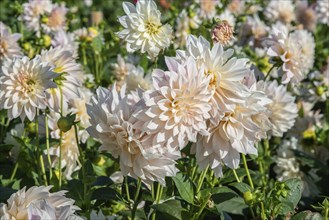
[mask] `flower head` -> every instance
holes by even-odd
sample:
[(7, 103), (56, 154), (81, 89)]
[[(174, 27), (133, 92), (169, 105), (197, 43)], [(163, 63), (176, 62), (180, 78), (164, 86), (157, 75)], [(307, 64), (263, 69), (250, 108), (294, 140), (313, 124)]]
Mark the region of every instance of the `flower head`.
[(53, 193), (48, 192), (53, 186), (34, 186), (26, 190), (26, 186), (22, 189), (11, 195), (11, 197), (7, 200), (7, 204), (0, 204), (0, 215), (3, 217), (0, 219), (10, 219), (14, 220), (25, 219), (43, 219), (66, 220), (74, 218), (74, 219), (81, 220), (83, 219), (75, 214), (75, 211), (80, 209), (74, 205), (74, 200), (65, 197), (65, 191), (60, 191)]
[(133, 125), (137, 119), (132, 116), (134, 111), (138, 108), (139, 104), (130, 105), (127, 98), (124, 84), (119, 94), (116, 88), (116, 85), (113, 85), (110, 91), (101, 87), (96, 90), (97, 95), (92, 98), (90, 105), (87, 106), (88, 113), (91, 119), (90, 120), (91, 126), (87, 129), (91, 136), (99, 140), (103, 144), (100, 148), (101, 151), (108, 151), (116, 158), (120, 157), (120, 168), (124, 176), (128, 175), (137, 178), (141, 178), (143, 182), (149, 184), (154, 181), (160, 182), (163, 185), (165, 185), (165, 176), (174, 176), (178, 170), (175, 167), (175, 161), (163, 154), (151, 144), (147, 144), (143, 139), (146, 135), (139, 129), (133, 127)]
[(265, 10), (265, 16), (269, 19), (273, 21), (279, 21), (283, 23), (287, 24), (294, 20), (295, 19), (295, 15), (294, 10), (295, 10), (293, 2), (290, 0), (271, 0), (269, 4), (267, 6)]
[(212, 31), (212, 39), (214, 42), (215, 43), (219, 43), (223, 45), (226, 45), (230, 43), (230, 42), (234, 37), (233, 35), (234, 31), (231, 25), (229, 25), (227, 21), (222, 21), (216, 25)]
[(31, 122), (34, 118), (38, 109), (44, 109), (47, 107), (46, 98), (48, 94), (47, 90), (51, 88), (56, 88), (56, 84), (52, 81), (56, 76), (51, 67), (46, 63), (42, 62), (39, 56), (31, 60), (27, 57), (19, 58), (15, 58), (12, 62), (7, 62), (2, 66), (2, 70), (0, 74), (0, 109), (8, 109), (8, 117), (11, 119), (19, 117), (23, 120), (27, 116)]
[(13, 59), (15, 56), (18, 57), (22, 56), (23, 54), (21, 51), (21, 49), (18, 44), (17, 42), (20, 38), (21, 36), (22, 35), (17, 33), (11, 34), (9, 28), (6, 26), (1, 22), (0, 23), (0, 64), (1, 64), (7, 59)]
[(137, 2), (136, 7), (131, 3), (127, 2), (123, 2), (123, 8), (126, 14), (126, 15), (119, 18), (119, 21), (124, 28), (124, 29), (116, 34), (127, 42), (127, 52), (133, 52), (139, 50), (143, 53), (147, 52), (150, 57), (153, 58), (157, 57), (160, 51), (165, 49), (165, 48), (169, 47), (172, 35), (172, 27), (168, 24), (162, 25), (160, 18), (161, 14), (153, 0), (141, 0)]

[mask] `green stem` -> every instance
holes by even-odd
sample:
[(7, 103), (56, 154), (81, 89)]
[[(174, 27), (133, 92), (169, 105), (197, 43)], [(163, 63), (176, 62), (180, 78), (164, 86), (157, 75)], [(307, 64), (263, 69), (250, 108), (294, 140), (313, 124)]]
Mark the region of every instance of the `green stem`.
[(130, 208), (130, 196), (128, 184), (128, 177), (126, 177), (125, 180), (125, 188), (126, 192), (129, 205), (129, 210)]
[[(59, 151), (59, 161), (58, 165), (59, 173), (59, 189), (61, 189), (62, 183), (62, 143), (63, 133), (64, 132), (60, 131), (59, 148), (60, 148)], [(63, 116), (63, 103), (64, 101), (63, 96), (62, 89), (63, 88), (59, 87), (60, 93), (60, 115)]]
[(205, 177), (209, 167), (209, 164), (204, 171), (203, 170), (198, 181), (198, 186), (196, 192), (196, 194), (198, 194), (201, 188)]
[(266, 220), (265, 210), (263, 202), (259, 203), (261, 204), (261, 216), (262, 220)]
[(201, 215), (209, 200), (211, 196), (211, 192), (210, 194), (209, 192), (207, 197), (203, 202), (199, 210), (193, 218), (193, 219), (197, 219), (198, 220), (200, 215)]
[(137, 186), (137, 190), (135, 195), (133, 208), (132, 213), (132, 220), (134, 220), (136, 211), (138, 204), (138, 199), (141, 187), (141, 180), (142, 179), (138, 178)]
[(40, 149), (39, 138), (39, 130), (38, 121), (39, 111), (37, 108), (36, 110), (35, 125), (36, 139), (37, 153), (41, 169), (42, 173), (42, 175), (45, 185), (48, 186), (48, 183), (46, 175), (44, 163), (42, 154), (42, 150)]
[(49, 167), (49, 178), (51, 181), (52, 177), (52, 168), (51, 164), (50, 151), (50, 140), (49, 135), (48, 120), (48, 116), (46, 112), (45, 116), (45, 120), (46, 134), (46, 144), (47, 152), (47, 156)]
[(271, 71), (275, 68), (275, 65), (273, 65), (268, 72), (264, 79), (265, 82), (266, 80), (270, 75)]
[(241, 154), (242, 156), (243, 161), (247, 176), (249, 183), (252, 189), (253, 190), (254, 190), (254, 186), (251, 178), (247, 164), (246, 158), (244, 154)]
[(19, 164), (19, 162), (17, 161), (13, 170), (12, 174), (10, 178), (10, 180), (13, 180), (16, 174)]
[(240, 183), (241, 182), (237, 174), (235, 169), (232, 170), (234, 175), (237, 182)]
[[(158, 204), (162, 196), (163, 191), (163, 187), (158, 183), (157, 192), (155, 198), (155, 204)], [(154, 220), (155, 220), (156, 214), (155, 210), (154, 209), (152, 215), (151, 219)]]
[(83, 62), (84, 66), (87, 66), (87, 62), (86, 55), (85, 46), (82, 46), (82, 52)]

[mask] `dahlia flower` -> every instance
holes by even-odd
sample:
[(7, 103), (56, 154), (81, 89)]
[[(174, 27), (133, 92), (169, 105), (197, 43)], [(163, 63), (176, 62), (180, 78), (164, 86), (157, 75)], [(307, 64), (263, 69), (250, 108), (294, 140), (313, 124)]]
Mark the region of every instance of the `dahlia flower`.
[(300, 1), (297, 6), (296, 13), (296, 18), (299, 23), (303, 25), (303, 28), (313, 32), (314, 31), (316, 27), (317, 19), (316, 10), (311, 5), (309, 6), (307, 1)]
[(226, 10), (218, 16), (215, 17), (218, 19), (220, 19), (220, 21), (225, 21), (234, 29), (236, 21), (234, 15), (228, 10)]
[(316, 3), (316, 10), (318, 17), (318, 22), (325, 24), (329, 26), (329, 13), (328, 15), (329, 7), (329, 2), (325, 0), (317, 0)]
[(278, 85), (277, 81), (268, 82), (260, 81), (257, 84), (257, 89), (266, 93), (268, 97), (273, 102), (265, 106), (272, 112), (269, 119), (272, 124), (272, 128), (270, 133), (274, 136), (281, 137), (284, 135), (282, 134), (286, 132), (294, 126), (295, 120), (298, 115), (298, 110), (297, 106), (294, 102), (295, 98), (288, 92), (286, 87), (282, 85)]
[(297, 30), (289, 34), (287, 28), (282, 25), (278, 25), (275, 27), (273, 27), (273, 32), (270, 37), (265, 43), (268, 48), (267, 55), (274, 58), (281, 60), (283, 63), (282, 67), (280, 67), (280, 74), (283, 74), (282, 79), (282, 83), (287, 83), (291, 81), (293, 83), (297, 83), (304, 79), (309, 70), (313, 67), (314, 57), (314, 53), (315, 45), (313, 36), (305, 30)]
[(74, 36), (74, 34), (72, 33), (65, 32), (64, 30), (60, 30), (54, 34), (54, 36), (51, 41), (51, 44), (54, 48), (59, 47), (65, 48), (65, 50), (67, 50), (71, 52), (74, 58), (77, 58), (78, 56), (78, 52), (79, 44), (75, 41)]
[(41, 56), (41, 60), (44, 62), (48, 62), (55, 69), (53, 70), (57, 75), (56, 82), (59, 88), (50, 89), (48, 97), (48, 106), (57, 112), (60, 112), (60, 107), (61, 99), (63, 99), (64, 108), (66, 108), (70, 99), (79, 98), (79, 89), (82, 85), (83, 79), (83, 74), (81, 66), (76, 61), (71, 52), (62, 47), (55, 47), (57, 48), (52, 48), (46, 51), (42, 51)]
[(153, 0), (139, 0), (136, 5), (136, 8), (132, 3), (126, 2), (123, 3), (123, 8), (126, 14), (126, 15), (119, 18), (119, 21), (124, 28), (124, 29), (116, 34), (121, 38), (125, 40), (127, 44), (126, 48), (129, 53), (139, 50), (143, 53), (147, 52), (149, 56), (153, 59), (158, 56), (159, 52), (170, 46), (172, 34), (172, 27), (168, 24), (162, 25), (160, 18), (161, 14)]
[(66, 14), (68, 10), (63, 4), (59, 6), (57, 4), (53, 5), (51, 12), (45, 16), (47, 17), (42, 18), (42, 22), (41, 27), (42, 27), (44, 32), (48, 34), (51, 33), (55, 33), (60, 30), (64, 30), (66, 27)]
[(204, 19), (213, 19), (216, 14), (216, 7), (221, 7), (222, 5), (219, 0), (196, 0), (194, 1), (200, 5), (200, 10), (197, 12), (200, 17)]
[(37, 32), (37, 36), (38, 35), (40, 34), (41, 22), (41, 16), (52, 11), (53, 6), (51, 1), (49, 0), (29, 0), (29, 2), (28, 3), (24, 3), (23, 6), (24, 11), (22, 16), (21, 17), (21, 18), (24, 22), (26, 26), (29, 30)]
[(10, 33), (10, 29), (5, 25), (1, 22), (0, 23), (0, 64), (1, 64), (7, 59), (12, 59), (15, 57), (19, 57), (23, 55), (19, 46), (17, 42), (20, 39), (21, 35), (21, 34), (16, 33), (12, 34)]
[(11, 119), (19, 117), (23, 120), (27, 117), (31, 121), (33, 120), (36, 114), (39, 109), (45, 109), (47, 106), (46, 97), (48, 94), (47, 90), (51, 88), (56, 88), (56, 84), (52, 81), (56, 76), (51, 67), (46, 63), (42, 62), (41, 58), (38, 56), (31, 60), (27, 57), (20, 58), (16, 58), (9, 62), (5, 62), (0, 73), (0, 109), (8, 109), (8, 117)]
[(195, 153), (197, 162), (201, 169), (205, 169), (209, 165), (210, 168), (214, 170), (214, 174), (218, 177), (222, 176), (222, 166), (223, 164), (232, 169), (237, 169), (240, 161), (240, 153), (257, 155), (257, 150), (254, 145), (259, 139), (256, 134), (258, 134), (261, 129), (252, 119), (253, 114), (258, 114), (258, 111), (247, 106), (236, 105), (234, 110), (226, 111), (224, 116), (220, 122), (216, 125), (209, 125), (209, 131), (210, 135), (206, 136), (199, 136), (197, 142), (192, 149), (192, 153)]
[(91, 99), (91, 104), (86, 107), (90, 118), (91, 127), (87, 129), (91, 136), (99, 140), (102, 144), (99, 150), (109, 152), (116, 158), (120, 157), (120, 168), (124, 176), (128, 175), (134, 178), (140, 178), (145, 183), (149, 184), (155, 180), (165, 186), (165, 176), (175, 176), (177, 170), (175, 167), (175, 161), (163, 154), (151, 145), (147, 145), (143, 140), (144, 137), (149, 135), (143, 133), (142, 131), (133, 127), (133, 125), (137, 119), (132, 116), (133, 112), (138, 108), (139, 104), (130, 105), (128, 103), (124, 84), (119, 94), (117, 91), (116, 85), (113, 85), (110, 91), (104, 88), (98, 88), (96, 92), (96, 96)]
[(136, 113), (135, 117), (138, 118), (138, 122), (133, 126), (140, 127), (149, 134), (155, 134), (153, 142), (167, 147), (172, 151), (184, 148), (188, 141), (197, 142), (197, 133), (207, 134), (207, 129), (206, 120), (210, 118), (209, 111), (211, 107), (209, 103), (214, 91), (208, 89), (210, 80), (210, 77), (205, 75), (203, 67), (198, 68), (195, 61), (192, 57), (187, 58), (186, 62), (181, 64), (172, 58), (166, 57), (166, 63), (169, 71), (163, 71), (159, 69), (154, 70), (153, 75), (153, 85), (154, 89), (145, 92), (143, 98), (145, 102), (145, 108)]
[(262, 47), (261, 42), (265, 36), (266, 36), (268, 31), (268, 27), (266, 25), (258, 16), (259, 15), (255, 15), (251, 16), (248, 16), (247, 19), (246, 23), (243, 25), (242, 30), (240, 33), (240, 39), (242, 40), (242, 44), (245, 44), (245, 41), (248, 41), (248, 44), (253, 47)]
[(294, 10), (295, 10), (293, 2), (290, 0), (271, 0), (265, 9), (265, 15), (269, 20), (274, 21), (279, 21), (283, 23), (288, 24), (295, 19), (295, 15)]
[(65, 195), (66, 191), (60, 191), (53, 193), (48, 192), (53, 186), (34, 186), (26, 190), (26, 186), (22, 189), (11, 195), (11, 197), (7, 200), (7, 204), (0, 204), (0, 212), (1, 220), (9, 219), (13, 220), (28, 219), (42, 219), (65, 220), (73, 219), (78, 220), (82, 220), (82, 218), (76, 215), (75, 211), (80, 209), (74, 205), (74, 200), (66, 198)]
[(177, 51), (177, 60), (186, 60), (186, 57), (191, 56), (196, 60), (198, 68), (204, 65), (204, 75), (210, 76), (209, 90), (216, 90), (210, 102), (212, 107), (210, 112), (212, 117), (211, 120), (214, 124), (218, 124), (219, 120), (223, 117), (226, 110), (234, 110), (234, 103), (244, 103), (246, 97), (250, 96), (250, 93), (247, 87), (241, 83), (244, 77), (249, 73), (249, 69), (247, 65), (248, 59), (232, 57), (234, 52), (232, 49), (224, 50), (222, 46), (217, 43), (211, 48), (209, 42), (201, 36), (197, 39), (194, 35), (190, 35), (187, 40), (187, 51)]

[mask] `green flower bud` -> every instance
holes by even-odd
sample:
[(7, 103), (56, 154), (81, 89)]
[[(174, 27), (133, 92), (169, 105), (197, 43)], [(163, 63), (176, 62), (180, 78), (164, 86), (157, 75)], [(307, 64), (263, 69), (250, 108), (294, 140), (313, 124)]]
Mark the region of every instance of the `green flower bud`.
[(59, 129), (63, 132), (66, 132), (70, 130), (75, 123), (74, 120), (75, 122), (75, 115), (70, 115), (66, 116), (62, 116), (57, 122), (57, 125)]
[(36, 126), (35, 122), (30, 122), (27, 127), (27, 131), (32, 134), (35, 134), (36, 132), (36, 128), (35, 130)]
[(321, 85), (320, 87), (317, 87), (316, 90), (316, 94), (320, 96), (324, 93), (324, 89)]
[(254, 198), (253, 194), (249, 191), (246, 191), (244, 194), (244, 200), (246, 204), (251, 204)]

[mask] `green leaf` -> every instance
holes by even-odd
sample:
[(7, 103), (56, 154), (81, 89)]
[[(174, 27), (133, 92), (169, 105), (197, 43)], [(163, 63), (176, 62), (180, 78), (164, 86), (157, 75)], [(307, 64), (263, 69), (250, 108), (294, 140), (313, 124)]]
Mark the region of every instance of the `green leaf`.
[(228, 185), (232, 186), (242, 193), (244, 193), (248, 191), (252, 191), (251, 187), (247, 184), (242, 182), (238, 183), (239, 182), (235, 182)]
[(101, 52), (103, 43), (102, 42), (101, 38), (99, 36), (94, 38), (93, 39), (91, 45), (95, 52), (97, 53)]
[(178, 173), (174, 178), (173, 176), (173, 181), (174, 181), (180, 195), (182, 199), (183, 199), (191, 204), (193, 204), (194, 197), (194, 193), (193, 184), (189, 178), (185, 176), (181, 173)]
[(295, 215), (290, 219), (293, 220), (321, 220), (323, 219), (321, 215), (322, 214), (320, 214), (316, 212), (306, 211), (302, 211), (304, 212), (301, 212)]
[(118, 200), (119, 196), (117, 192), (113, 189), (108, 187), (102, 187), (104, 188), (99, 188), (94, 191), (91, 197), (91, 200), (106, 200), (104, 201), (111, 200)]
[(279, 209), (279, 214), (284, 215), (285, 215), (289, 212), (293, 211), (297, 205), (301, 198), (302, 194), (302, 182), (301, 180), (297, 178), (292, 178), (294, 179), (288, 179), (285, 183), (288, 187), (290, 189), (286, 198), (280, 198), (281, 204), (280, 211)]
[(156, 211), (161, 213), (165, 215), (163, 216), (168, 216), (169, 218), (179, 220), (183, 220), (184, 213), (186, 210), (182, 208), (181, 203), (177, 200), (169, 200), (165, 202), (164, 203), (152, 205), (151, 208), (155, 209)]
[(226, 194), (226, 198), (223, 198), (224, 202), (222, 202), (218, 204), (216, 204), (217, 211), (220, 213), (222, 212), (226, 212), (239, 215), (243, 215), (243, 210), (247, 208), (248, 208), (243, 199), (244, 198), (238, 197), (234, 197), (230, 199), (226, 199), (228, 198)]

